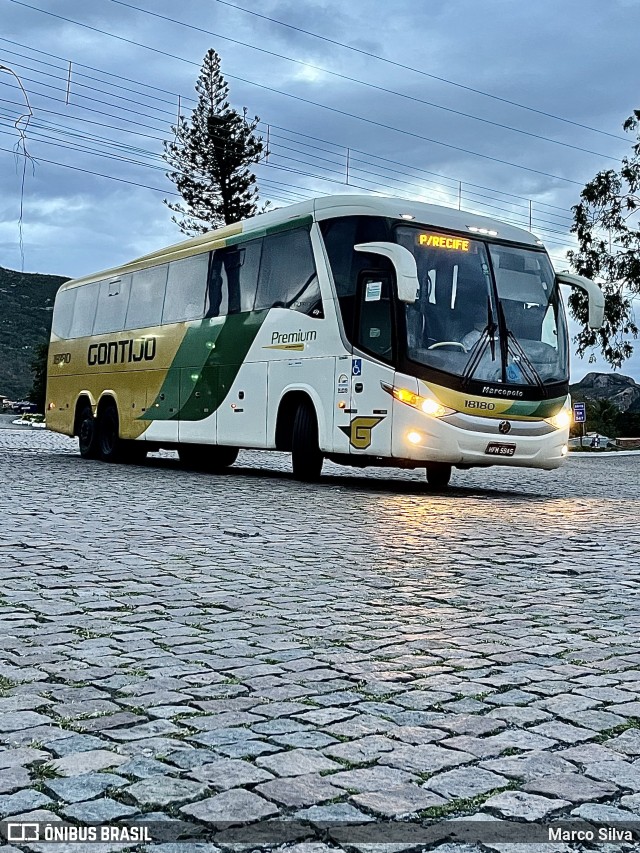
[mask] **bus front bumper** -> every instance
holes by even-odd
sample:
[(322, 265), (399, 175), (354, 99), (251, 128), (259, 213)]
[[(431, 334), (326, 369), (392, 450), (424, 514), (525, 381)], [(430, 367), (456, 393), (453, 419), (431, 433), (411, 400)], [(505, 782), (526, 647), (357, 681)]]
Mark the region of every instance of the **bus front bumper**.
[(392, 456), (416, 461), (449, 463), (454, 465), (473, 466), (501, 465), (539, 468), (551, 470), (560, 466), (567, 457), (569, 428), (557, 429), (543, 420), (527, 421), (474, 417), (459, 413), (441, 418), (431, 417), (402, 404), (396, 404), (394, 408)]

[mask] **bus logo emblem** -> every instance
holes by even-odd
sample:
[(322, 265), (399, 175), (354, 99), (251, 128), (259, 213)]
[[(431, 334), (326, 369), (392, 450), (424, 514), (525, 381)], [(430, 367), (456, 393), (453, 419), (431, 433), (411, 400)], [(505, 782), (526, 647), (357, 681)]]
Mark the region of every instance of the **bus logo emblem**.
[(498, 429), (501, 434), (506, 435), (511, 431), (511, 423), (507, 420), (500, 422)]
[(371, 433), (374, 427), (384, 419), (380, 417), (358, 417), (352, 419), (349, 426), (341, 426), (340, 429), (349, 439), (350, 444), (357, 449), (367, 449), (371, 444)]

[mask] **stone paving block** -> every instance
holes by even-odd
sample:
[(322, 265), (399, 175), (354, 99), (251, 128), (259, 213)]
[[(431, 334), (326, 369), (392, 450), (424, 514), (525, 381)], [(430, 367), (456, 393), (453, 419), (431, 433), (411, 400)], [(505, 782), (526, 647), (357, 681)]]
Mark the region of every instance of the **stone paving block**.
[[(634, 830), (637, 826), (637, 816), (631, 811), (611, 805), (601, 804), (584, 804), (576, 808), (571, 811), (571, 817), (576, 817), (591, 822), (604, 825), (605, 827), (623, 823), (632, 824)], [(626, 798), (622, 798), (621, 803)]]
[(408, 816), (425, 809), (445, 804), (446, 800), (433, 792), (415, 785), (404, 785), (377, 791), (370, 791), (350, 796), (352, 802), (384, 818), (397, 819)]
[(389, 788), (399, 787), (409, 783), (417, 781), (417, 777), (404, 771), (393, 768), (381, 766), (367, 768), (360, 768), (334, 773), (327, 777), (334, 786), (358, 792), (383, 791)]
[(323, 732), (317, 731), (301, 731), (282, 734), (272, 734), (269, 739), (274, 743), (282, 746), (309, 749), (320, 749), (338, 743), (336, 739)]
[(521, 707), (513, 706), (506, 706), (492, 709), (487, 716), (489, 718), (494, 718), (502, 720), (511, 725), (524, 726), (552, 719), (552, 715), (546, 711), (530, 706)]
[(180, 810), (184, 815), (195, 818), (200, 821), (224, 828), (229, 826), (246, 824), (261, 820), (278, 814), (278, 808), (258, 795), (242, 789), (233, 789), (193, 804), (183, 806)]
[(298, 775), (291, 777), (283, 777), (257, 785), (255, 791), (267, 798), (275, 801), (288, 808), (308, 806), (323, 803), (342, 795), (343, 791), (331, 784), (332, 776), (321, 776), (316, 773), (305, 775)]
[(464, 715), (454, 718), (447, 723), (447, 728), (456, 735), (478, 737), (495, 734), (506, 727), (504, 720), (486, 717), (480, 717), (469, 715)]
[(341, 769), (341, 765), (314, 750), (302, 749), (294, 749), (256, 758), (256, 763), (259, 767), (263, 767), (279, 776), (293, 776), (337, 770)]
[(492, 705), (509, 706), (513, 705), (517, 706), (522, 705), (527, 705), (536, 700), (535, 694), (520, 690), (514, 689), (499, 693), (492, 693), (484, 699), (485, 702)]
[(496, 742), (495, 738), (466, 736), (462, 735), (440, 741), (440, 745), (449, 748), (471, 754), (479, 758), (488, 758), (500, 755), (505, 749), (503, 741)]
[(416, 745), (434, 743), (439, 741), (447, 737), (447, 733), (440, 729), (431, 729), (419, 726), (398, 726), (388, 731), (388, 735), (393, 738), (409, 744)]
[(588, 729), (584, 729), (555, 720), (532, 727), (530, 731), (549, 738), (569, 744), (573, 744), (592, 739), (594, 735), (593, 731)]
[(149, 777), (143, 780), (136, 782), (123, 790), (126, 795), (142, 807), (162, 807), (170, 805), (177, 805), (198, 799), (207, 792), (207, 785), (201, 783), (169, 776), (158, 775)]
[(46, 805), (53, 805), (53, 801), (49, 797), (38, 791), (28, 788), (16, 793), (0, 796), (0, 816), (4, 818), (16, 815), (22, 812), (33, 810)]
[(620, 801), (620, 805), (636, 814), (636, 815), (640, 815), (640, 794), (633, 794), (621, 797)]
[(30, 785), (30, 776), (28, 770), (24, 767), (19, 765), (15, 765), (11, 767), (0, 769), (0, 795), (10, 794), (15, 792)]
[(62, 809), (62, 813), (65, 818), (71, 818), (83, 824), (95, 823), (104, 824), (134, 815), (139, 814), (138, 808), (121, 803), (109, 798), (101, 798), (84, 802), (77, 802)]
[(640, 701), (635, 701), (631, 702), (627, 702), (622, 704), (617, 704), (606, 706), (609, 712), (617, 714), (626, 718), (640, 718)]
[(546, 752), (533, 752), (520, 756), (506, 757), (482, 761), (480, 767), (514, 779), (528, 781), (548, 775), (555, 775), (566, 772), (571, 773), (576, 773), (576, 765), (562, 758), (558, 754)]
[(519, 791), (504, 791), (489, 798), (483, 805), (484, 809), (495, 812), (502, 817), (532, 822), (541, 821), (548, 817), (571, 807), (571, 802), (567, 800), (553, 799)]
[(546, 796), (569, 800), (573, 803), (596, 801), (609, 798), (616, 794), (618, 790), (614, 785), (589, 779), (576, 773), (564, 773), (557, 775), (550, 775), (529, 781), (523, 786), (525, 791), (536, 793)]
[(16, 711), (12, 712), (0, 713), (0, 732), (16, 732), (41, 726), (46, 726), (52, 723), (50, 718), (34, 711)]
[(382, 754), (394, 750), (397, 746), (397, 742), (381, 735), (371, 735), (360, 739), (342, 743), (333, 742), (334, 744), (325, 748), (322, 753), (331, 758), (341, 759), (353, 764), (370, 762), (375, 760)]
[(273, 774), (247, 761), (224, 759), (193, 768), (190, 775), (195, 779), (217, 790), (221, 791), (242, 786), (268, 781), (274, 778)]
[(184, 733), (183, 729), (168, 720), (161, 719), (157, 719), (148, 722), (116, 729), (111, 728), (104, 734), (109, 738), (119, 742), (140, 740), (150, 737), (180, 735)]
[(164, 756), (162, 760), (167, 762), (171, 771), (173, 765), (177, 768), (189, 770), (211, 763), (219, 759), (220, 755), (212, 750), (194, 748), (184, 744)]
[(640, 764), (636, 766), (622, 760), (612, 761), (590, 763), (586, 764), (584, 771), (586, 775), (594, 779), (605, 782), (610, 782), (624, 789), (629, 789), (634, 793), (640, 792)]
[(125, 756), (125, 763), (118, 765), (118, 774), (124, 776), (140, 780), (156, 775), (164, 775), (178, 772), (178, 768), (166, 763), (151, 758), (143, 757), (131, 759)]
[(343, 721), (355, 716), (356, 712), (354, 710), (335, 708), (323, 708), (315, 710), (308, 711), (296, 715), (295, 719), (321, 726), (326, 726), (330, 724)]
[(50, 766), (61, 776), (78, 776), (116, 766), (127, 762), (128, 757), (103, 749), (68, 754), (64, 757), (49, 762)]
[(459, 768), (435, 775), (428, 779), (424, 787), (435, 792), (448, 799), (470, 798), (509, 785), (509, 780), (505, 777), (492, 772), (475, 767), (469, 768)]
[(94, 798), (104, 793), (111, 788), (119, 788), (127, 784), (128, 780), (122, 777), (109, 773), (90, 773), (85, 775), (75, 777), (55, 779), (46, 779), (44, 785), (48, 792), (58, 799), (68, 803), (73, 803)]
[(44, 743), (45, 748), (58, 757), (64, 757), (70, 754), (105, 749), (105, 741), (92, 735), (73, 734), (69, 731), (69, 736), (64, 738)]
[(223, 756), (230, 758), (255, 758), (277, 753), (280, 753), (281, 748), (273, 744), (257, 740), (249, 739), (223, 744), (217, 747), (217, 751)]
[(416, 773), (434, 773), (473, 761), (474, 755), (453, 749), (446, 749), (437, 745), (425, 744), (416, 746), (406, 745), (399, 746), (390, 753), (383, 753), (379, 759), (379, 763), (391, 766)]
[[(333, 824), (352, 824), (359, 825), (374, 822), (376, 818), (357, 809), (351, 804), (344, 802), (338, 802), (325, 805), (316, 805), (299, 810), (292, 815), (295, 820), (306, 821), (322, 827)], [(286, 848), (288, 853), (293, 848)]]
[(42, 750), (29, 747), (22, 747), (20, 748), (10, 748), (0, 752), (0, 770), (11, 767), (18, 766), (26, 766), (35, 762), (46, 760), (50, 757), (48, 753)]
[(566, 694), (560, 694), (548, 699), (537, 702), (536, 706), (551, 713), (556, 716), (566, 719), (572, 720), (576, 712), (588, 710), (595, 707), (599, 704), (599, 700), (582, 695)]
[[(640, 756), (640, 729), (628, 729), (617, 736), (607, 741), (607, 747), (618, 752), (632, 757), (636, 757)], [(0, 762), (3, 756), (0, 753)]]
[(588, 764), (611, 761), (615, 762), (621, 759), (621, 755), (607, 746), (593, 743), (584, 743), (579, 745), (559, 750), (554, 754), (560, 757), (580, 766)]
[(625, 719), (617, 715), (598, 709), (594, 709), (575, 713), (571, 719), (574, 724), (580, 727), (598, 732), (603, 732), (625, 723)]
[(345, 721), (337, 722), (331, 722), (323, 726), (330, 734), (342, 737), (347, 737), (356, 738), (371, 734), (381, 734), (398, 728), (394, 723), (379, 717), (366, 714), (360, 714)]

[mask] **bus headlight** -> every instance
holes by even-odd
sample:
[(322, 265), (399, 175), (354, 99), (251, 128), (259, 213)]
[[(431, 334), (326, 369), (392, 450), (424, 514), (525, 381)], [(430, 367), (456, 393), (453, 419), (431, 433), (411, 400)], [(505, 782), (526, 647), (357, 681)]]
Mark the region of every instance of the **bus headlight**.
[(423, 397), (403, 388), (392, 387), (390, 390), (394, 398), (423, 412), (431, 416), (439, 418), (447, 414), (451, 414), (455, 411), (442, 405), (432, 398)]
[(554, 416), (545, 420), (556, 429), (564, 429), (569, 427), (572, 420), (572, 416), (570, 410), (564, 408)]

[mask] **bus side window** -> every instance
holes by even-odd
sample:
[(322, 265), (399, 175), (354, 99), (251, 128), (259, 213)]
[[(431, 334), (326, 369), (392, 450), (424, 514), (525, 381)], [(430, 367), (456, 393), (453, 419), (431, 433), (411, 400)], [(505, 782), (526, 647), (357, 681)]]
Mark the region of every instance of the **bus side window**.
[(209, 309), (206, 316), (220, 316), (245, 312), (253, 310), (258, 278), (258, 273), (262, 248), (262, 238), (237, 245), (216, 250), (213, 255), (209, 273)]
[(265, 237), (255, 305), (256, 310), (277, 307), (287, 308), (317, 317), (323, 317), (320, 291), (309, 233), (305, 227)]
[(165, 264), (134, 272), (132, 276), (131, 289), (126, 319), (126, 329), (133, 329), (156, 326), (161, 323), (166, 281), (168, 272), (168, 265)]
[(100, 282), (95, 282), (76, 288), (76, 296), (73, 311), (73, 317), (69, 331), (69, 337), (74, 338), (87, 336), (92, 334), (93, 325), (96, 312)]
[(93, 334), (100, 334), (121, 331), (124, 327), (128, 301), (131, 275), (123, 275), (114, 278), (105, 280), (100, 283), (96, 314), (93, 329)]
[(77, 289), (76, 287), (71, 289), (58, 291), (55, 301), (52, 324), (52, 331), (54, 335), (61, 339), (66, 339), (70, 337), (70, 331), (73, 318), (73, 313)]
[(164, 324), (200, 319), (204, 317), (207, 285), (207, 278), (210, 253), (203, 253), (169, 263), (166, 291), (162, 316), (162, 320)]

